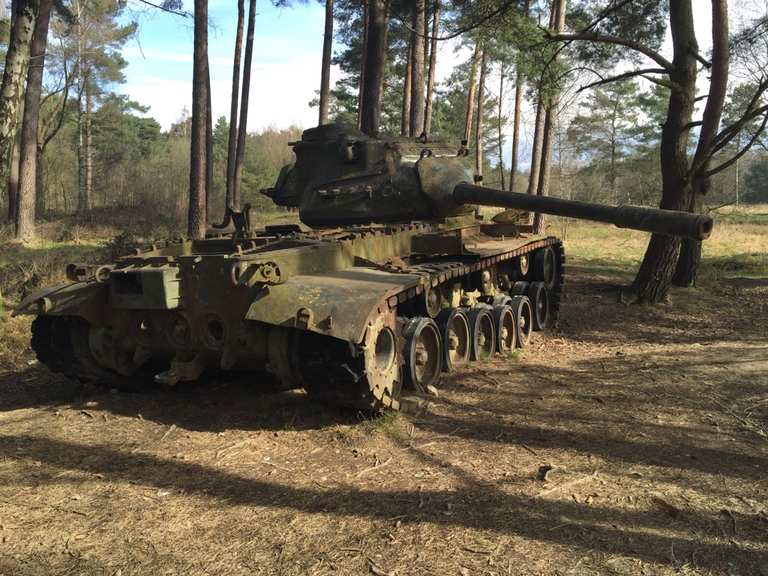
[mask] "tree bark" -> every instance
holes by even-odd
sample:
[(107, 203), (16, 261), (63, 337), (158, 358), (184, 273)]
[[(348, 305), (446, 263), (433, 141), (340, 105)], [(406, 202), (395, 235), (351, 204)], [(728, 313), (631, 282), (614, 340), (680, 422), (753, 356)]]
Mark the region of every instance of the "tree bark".
[(541, 165), (542, 147), (542, 143), (545, 121), (544, 106), (539, 96), (536, 109), (536, 118), (535, 118), (530, 170), (527, 191), (528, 194), (535, 194), (537, 190), (539, 179), (539, 173)]
[(92, 125), (93, 101), (89, 85), (86, 81), (85, 90), (84, 136), (84, 168), (85, 178), (84, 185), (86, 204), (88, 210), (92, 207), (93, 189), (93, 140)]
[[(557, 87), (550, 87), (551, 93), (545, 102), (543, 127), (541, 135), (541, 165), (536, 192), (539, 196), (547, 196), (549, 192), (554, 143), (554, 132), (557, 121), (558, 96), (555, 91)], [(556, 35), (564, 29), (565, 22), (566, 0), (553, 0), (550, 22), (550, 28)], [(538, 212), (534, 214), (533, 229), (534, 233), (541, 234), (544, 229), (544, 215)]]
[[(689, 163), (687, 153), (690, 123), (694, 109), (697, 68), (696, 55), (698, 51), (694, 28), (691, 0), (679, 0), (670, 4), (670, 25), (674, 56), (670, 78), (677, 88), (671, 90), (666, 120), (662, 128), (661, 149), (662, 197), (660, 207), (664, 209), (687, 210), (693, 192), (689, 171)], [(639, 302), (658, 303), (666, 298), (670, 287), (679, 252), (680, 240), (669, 236), (653, 234), (631, 289), (633, 298)]]
[(228, 144), (226, 175), (226, 189), (225, 208), (233, 208), (233, 203), (237, 141), (237, 132), (238, 112), (240, 85), (240, 70), (242, 50), (242, 43), (244, 20), (244, 0), (238, 0), (237, 10), (238, 14), (233, 65)]
[[(713, 143), (719, 128), (724, 104), (726, 99), (729, 69), (729, 46), (728, 7), (727, 0), (712, 0), (712, 64), (710, 72), (710, 83), (695, 155), (693, 161), (693, 186), (688, 208), (691, 212), (701, 211), (704, 196), (710, 188), (709, 178), (705, 175), (710, 167), (709, 159), (712, 154)], [(674, 275), (672, 281), (674, 285), (685, 287), (694, 286), (697, 278), (701, 255), (701, 241), (690, 239), (683, 239)]]
[(193, 239), (205, 237), (205, 195), (207, 178), (206, 143), (207, 105), (207, 83), (208, 19), (207, 0), (194, 0), (194, 41), (193, 64), (193, 82), (191, 132), (189, 205), (188, 210), (188, 236)]
[[(515, 192), (515, 182), (518, 169), (519, 155), (519, 143), (523, 89), (523, 75), (519, 65), (516, 65), (514, 106), (513, 119), (512, 152), (510, 171), (510, 179), (509, 190)], [(525, 0), (524, 5), (523, 14), (526, 19), (529, 13), (530, 0)]]
[(74, 2), (75, 19), (74, 34), (77, 40), (77, 73), (79, 81), (77, 104), (77, 148), (78, 170), (78, 213), (84, 213), (90, 210), (91, 200), (87, 183), (88, 171), (86, 167), (88, 154), (87, 149), (86, 126), (87, 116), (84, 112), (83, 99), (86, 92), (88, 77), (85, 55), (84, 41), (82, 32), (83, 18), (83, 10), (80, 2)]
[(19, 2), (13, 23), (9, 44), (7, 50), (2, 82), (0, 89), (0, 166), (5, 164), (19, 117), (22, 103), (23, 86), (29, 61), (30, 46), (35, 27), (39, 5), (38, 0), (25, 0)]
[(34, 236), (37, 183), (37, 164), (39, 115), (47, 40), (52, 0), (41, 0), (34, 35), (31, 44), (21, 135), (21, 146), (19, 178), (18, 208), (15, 221), (15, 238), (25, 241), (29, 240)]
[(500, 72), (498, 103), (497, 130), (498, 148), (498, 167), (500, 179), (500, 185), (502, 190), (506, 190), (505, 177), (505, 173), (503, 163), (503, 121), (502, 117), (503, 111), (502, 107), (504, 91), (505, 64), (502, 60), (499, 64)]
[(248, 22), (243, 73), (242, 97), (241, 99), (235, 171), (235, 177), (233, 189), (233, 209), (240, 210), (241, 204), (241, 187), (246, 143), (248, 110), (253, 50), (256, 8), (256, 0), (249, 0), (249, 7)]
[(410, 34), (408, 49), (406, 57), (406, 65), (403, 88), (403, 96), (401, 118), (401, 136), (408, 136), (411, 131), (411, 107), (412, 83), (413, 41), (414, 43), (415, 33)]
[[(544, 106), (543, 113), (544, 120), (541, 137), (540, 167), (538, 173), (538, 181), (536, 189), (536, 194), (540, 196), (548, 196), (549, 190), (553, 152), (554, 120), (555, 113), (552, 104)], [(538, 234), (543, 233), (544, 227), (544, 215), (539, 212), (535, 212), (533, 222), (533, 233)]]
[(334, 15), (333, 0), (326, 0), (325, 13), (325, 23), (323, 49), (320, 92), (319, 103), (319, 125), (327, 124), (329, 119), (330, 97), (330, 75), (332, 51)]
[(425, 108), (424, 133), (429, 136), (431, 128), (433, 109), (433, 99), (436, 71), (437, 41), (437, 37), (439, 33), (440, 13), (441, 7), (440, 0), (435, 0), (429, 54), (429, 67)]
[(9, 162), (7, 187), (8, 191), (8, 220), (11, 224), (15, 223), (18, 209), (19, 184), (21, 137), (20, 130), (16, 130), (12, 136), (11, 148)]
[(482, 53), (482, 49), (480, 43), (476, 43), (471, 64), (467, 100), (467, 104), (465, 122), (464, 141), (468, 143), (472, 135), (472, 123), (475, 112), (475, 107), (476, 81), (477, 71)]
[(482, 184), (483, 176), (483, 117), (485, 97), (486, 59), (486, 53), (483, 49), (480, 65), (480, 75), (477, 92), (477, 98), (475, 140), (475, 181)]
[(361, 111), (361, 131), (371, 136), (377, 136), (379, 132), (383, 78), (383, 73), (386, 56), (388, 17), (388, 2), (384, 0), (368, 0), (369, 11), (365, 59)]
[(363, 41), (361, 54), (359, 80), (358, 85), (357, 116), (357, 127), (360, 131), (362, 123), (362, 110), (365, 70), (365, 62), (368, 49), (368, 32), (370, 17), (370, 0), (363, 0), (363, 12), (362, 16), (363, 32)]
[(206, 54), (206, 66), (207, 70), (206, 83), (206, 174), (205, 207), (204, 220), (206, 227), (210, 219), (210, 214), (213, 191), (213, 129), (211, 84), (210, 77), (210, 63)]
[[(411, 111), (411, 116), (409, 130), (409, 136), (418, 136), (423, 128), (424, 122), (425, 100), (425, 55), (423, 39), (414, 32), (412, 36), (412, 54)], [(413, 29), (420, 32), (424, 30), (425, 24), (425, 0), (414, 0)]]

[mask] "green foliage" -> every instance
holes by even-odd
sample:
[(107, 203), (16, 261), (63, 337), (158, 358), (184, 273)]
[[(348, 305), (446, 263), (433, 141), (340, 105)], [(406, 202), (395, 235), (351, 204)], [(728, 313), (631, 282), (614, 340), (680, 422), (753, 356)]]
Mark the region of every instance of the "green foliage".
[(745, 180), (746, 191), (745, 200), (749, 202), (759, 203), (764, 202), (768, 202), (768, 156), (763, 156), (752, 163), (746, 175)]

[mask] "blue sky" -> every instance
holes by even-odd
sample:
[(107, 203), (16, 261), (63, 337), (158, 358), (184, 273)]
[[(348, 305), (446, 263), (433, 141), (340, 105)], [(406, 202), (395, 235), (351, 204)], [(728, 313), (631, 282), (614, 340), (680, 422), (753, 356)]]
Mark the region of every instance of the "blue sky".
[[(253, 65), (249, 112), (249, 129), (257, 130), (272, 126), (283, 127), (293, 124), (308, 126), (316, 123), (316, 111), (307, 106), (319, 84), (320, 58), (322, 48), (324, 8), (314, 1), (293, 8), (275, 9), (269, 1), (261, 0), (257, 5)], [(192, 54), (193, 38), (192, 21), (149, 8), (145, 10), (137, 2), (131, 2), (128, 16), (140, 23), (139, 35), (125, 46), (123, 53), (129, 64), (126, 70), (126, 83), (118, 89), (151, 109), (148, 114), (156, 118), (165, 129), (180, 116), (184, 107), (189, 108), (191, 99)], [(209, 58), (211, 67), (213, 116), (228, 116), (236, 19), (236, 5), (234, 0), (210, 0)]]

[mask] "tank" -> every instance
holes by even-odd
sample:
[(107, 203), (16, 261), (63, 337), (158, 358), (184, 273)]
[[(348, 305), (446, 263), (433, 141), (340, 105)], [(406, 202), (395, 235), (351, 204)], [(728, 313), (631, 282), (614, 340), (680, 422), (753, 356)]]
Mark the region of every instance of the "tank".
[[(526, 210), (612, 223), (622, 227), (704, 239), (713, 226), (709, 217), (635, 207), (613, 207), (505, 192), (475, 185), (466, 147), (426, 139), (374, 138), (333, 124), (306, 130), (293, 147), (296, 162), (282, 170), (274, 187), (264, 191), (277, 205), (297, 209), (302, 224), (252, 228), (249, 209), (231, 213), (203, 239), (164, 241), (100, 266), (68, 265), (68, 283), (30, 294), (14, 312), (36, 316), (32, 324), (32, 346), (40, 362), (68, 377), (119, 390), (148, 386), (176, 386), (222, 373), (247, 373), (254, 387), (303, 388), (314, 399), (362, 409), (397, 409), (438, 392), (441, 374), (520, 349), (557, 322), (566, 271), (564, 247), (556, 237), (532, 234)], [(489, 220), (478, 215), (478, 204), (508, 209)]]

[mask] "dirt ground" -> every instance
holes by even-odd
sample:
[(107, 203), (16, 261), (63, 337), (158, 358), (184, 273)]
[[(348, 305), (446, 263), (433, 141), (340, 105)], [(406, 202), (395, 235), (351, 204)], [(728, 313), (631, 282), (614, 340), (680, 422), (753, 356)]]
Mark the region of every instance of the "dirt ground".
[[(260, 393), (258, 379), (135, 394), (108, 393), (50, 376), (22, 346), (0, 372), (0, 575), (260, 574), (491, 575), (524, 574), (713, 574), (768, 575), (768, 278), (706, 279), (698, 289), (674, 292), (671, 306), (627, 307), (617, 303), (614, 270), (577, 257), (572, 264), (558, 330), (518, 355), (448, 376), (438, 397), (422, 412), (370, 418), (314, 404), (303, 393)], [(18, 319), (9, 324), (22, 334), (28, 325)]]

